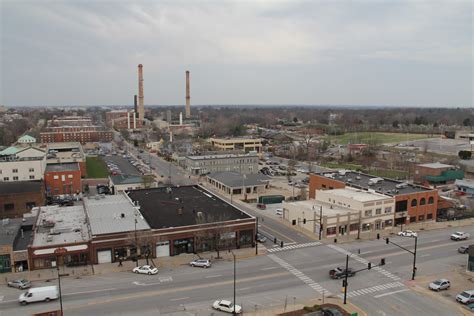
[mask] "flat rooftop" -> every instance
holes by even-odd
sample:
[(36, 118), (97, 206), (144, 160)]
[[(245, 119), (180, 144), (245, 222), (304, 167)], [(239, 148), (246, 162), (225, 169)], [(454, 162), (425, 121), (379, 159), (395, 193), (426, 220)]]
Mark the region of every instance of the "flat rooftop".
[(0, 195), (14, 194), (25, 193), (38, 193), (42, 191), (43, 183), (42, 181), (16, 181), (14, 182), (0, 182)]
[(196, 160), (218, 159), (235, 158), (258, 157), (257, 153), (249, 153), (247, 154), (216, 154), (202, 155), (190, 156), (186, 156), (187, 159)]
[(364, 202), (383, 200), (386, 200), (392, 198), (391, 196), (384, 195), (377, 193), (370, 192), (365, 190), (360, 190), (348, 187), (347, 188), (333, 189), (334, 190), (324, 191), (327, 193), (352, 199), (357, 201)]
[(33, 247), (39, 247), (51, 245), (57, 245), (73, 243), (87, 242), (90, 238), (88, 227), (86, 223), (86, 218), (83, 206), (60, 207), (56, 205), (54, 206), (44, 206), (35, 208), (38, 212), (38, 216), (35, 229), (33, 243)]
[(12, 219), (6, 219), (0, 220), (0, 245), (11, 246), (13, 246), (14, 241), (17, 234), (20, 229), (22, 223), (22, 219), (20, 218), (16, 218)]
[(151, 227), (156, 229), (196, 225), (206, 223), (211, 223), (252, 218), (251, 216), (217, 197), (203, 188), (198, 186), (180, 186), (182, 187), (161, 188), (157, 188), (129, 191), (128, 194), (133, 201), (137, 201), (141, 207), (141, 212)]
[(321, 208), (322, 206), (322, 215), (330, 217), (335, 216), (338, 214), (342, 215), (351, 214), (359, 214), (359, 211), (329, 203), (312, 200), (305, 200), (303, 201), (289, 202), (283, 201), (283, 207), (287, 206), (299, 208), (298, 209), (306, 212), (306, 211), (311, 213), (316, 212), (318, 218), (320, 213)]
[(245, 187), (254, 186), (265, 185), (272, 179), (267, 176), (260, 173), (243, 175), (239, 173), (235, 172), (229, 172), (225, 171), (223, 172), (214, 172), (207, 175), (207, 177), (223, 184), (228, 187), (233, 188), (242, 188), (242, 186), (247, 186)]
[(136, 230), (143, 230), (150, 229), (150, 227), (140, 212), (136, 210), (136, 209), (130, 200), (123, 194), (116, 195), (98, 196), (83, 199), (85, 208), (89, 221), (92, 235), (116, 233), (134, 231), (135, 227), (135, 217), (137, 220)]
[(60, 163), (58, 164), (48, 164), (46, 167), (45, 172), (56, 172), (71, 171), (75, 171), (80, 170), (78, 163)]
[(322, 176), (343, 182), (347, 185), (355, 188), (367, 190), (371, 189), (378, 193), (394, 196), (421, 192), (434, 191), (428, 188), (403, 182), (385, 178), (381, 181), (373, 185), (369, 185), (369, 180), (378, 177), (362, 173), (351, 171), (347, 171), (341, 172), (335, 171), (333, 172), (326, 172), (318, 174), (318, 175)]

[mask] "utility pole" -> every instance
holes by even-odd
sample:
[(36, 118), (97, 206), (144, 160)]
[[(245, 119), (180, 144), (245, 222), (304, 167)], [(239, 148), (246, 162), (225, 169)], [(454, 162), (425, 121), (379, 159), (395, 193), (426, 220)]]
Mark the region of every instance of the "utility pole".
[(413, 256), (414, 254), (413, 259), (413, 267), (412, 276), (412, 280), (415, 280), (415, 276), (417, 268), (416, 267), (416, 261), (417, 245), (417, 237), (415, 237), (415, 246)]
[(136, 263), (136, 267), (138, 267), (138, 248), (137, 231), (137, 211), (135, 211), (134, 226), (135, 226), (134, 231), (136, 253), (135, 255)]
[(256, 218), (256, 227), (255, 242), (255, 255), (258, 255), (258, 215)]
[(236, 303), (236, 258), (234, 253), (232, 252), (234, 263), (234, 272), (233, 289), (233, 309), (232, 314), (235, 315), (236, 315), (235, 307)]
[(319, 236), (319, 240), (323, 239), (322, 238), (323, 223), (322, 222), (323, 218), (322, 220), (322, 214), (323, 208), (321, 204), (320, 209), (320, 223)]
[(346, 255), (345, 275), (343, 287), (344, 287), (344, 299), (343, 303), (346, 304), (347, 300), (347, 296), (348, 278), (348, 269), (349, 259), (349, 255)]

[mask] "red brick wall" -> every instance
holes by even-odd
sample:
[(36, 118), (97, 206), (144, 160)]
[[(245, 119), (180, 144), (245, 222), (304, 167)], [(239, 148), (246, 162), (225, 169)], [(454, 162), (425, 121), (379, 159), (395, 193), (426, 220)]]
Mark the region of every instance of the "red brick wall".
[[(0, 195), (0, 219), (7, 218), (11, 218), (22, 217), (26, 213), (30, 211), (26, 204), (29, 203), (34, 202), (36, 206), (41, 206), (45, 205), (45, 201), (44, 190), (41, 190), (41, 192), (33, 192), (19, 193), (4, 195)], [(14, 209), (9, 211), (5, 211), (5, 204), (14, 204)]]
[[(45, 185), (47, 189), (51, 195), (74, 194), (82, 191), (81, 182), (81, 170), (75, 170), (73, 171), (49, 172), (45, 172)], [(54, 179), (54, 176), (58, 176), (58, 179)], [(72, 175), (72, 179), (67, 176)], [(64, 181), (62, 180), (64, 175)]]
[[(408, 201), (407, 205), (408, 215), (407, 221), (409, 221), (411, 217), (416, 217), (416, 220), (413, 222), (424, 221), (428, 220), (427, 216), (430, 214), (432, 215), (432, 220), (436, 220), (438, 204), (438, 193), (435, 189), (431, 191), (427, 191), (395, 196), (395, 202), (406, 200)], [(417, 200), (417, 206), (411, 206), (413, 198)], [(425, 205), (420, 205), (421, 198), (425, 198)], [(433, 197), (433, 204), (428, 204), (429, 200), (429, 197)], [(418, 219), (420, 215), (424, 216), (422, 220)]]
[(310, 174), (309, 179), (309, 198), (311, 199), (315, 199), (315, 191), (318, 190), (337, 189), (346, 187), (345, 183), (344, 183), (340, 181), (328, 178), (323, 176), (312, 174)]

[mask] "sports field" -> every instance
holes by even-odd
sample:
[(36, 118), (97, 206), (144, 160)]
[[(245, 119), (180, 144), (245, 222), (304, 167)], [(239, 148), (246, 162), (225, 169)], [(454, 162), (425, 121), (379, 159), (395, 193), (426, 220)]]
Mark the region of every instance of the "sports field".
[(394, 143), (410, 141), (429, 138), (434, 137), (439, 137), (439, 135), (421, 134), (397, 133), (366, 132), (355, 132), (353, 133), (348, 133), (341, 135), (331, 136), (327, 136), (327, 139), (331, 141), (331, 143), (339, 144), (343, 145), (351, 143), (354, 144), (360, 143), (377, 144)]

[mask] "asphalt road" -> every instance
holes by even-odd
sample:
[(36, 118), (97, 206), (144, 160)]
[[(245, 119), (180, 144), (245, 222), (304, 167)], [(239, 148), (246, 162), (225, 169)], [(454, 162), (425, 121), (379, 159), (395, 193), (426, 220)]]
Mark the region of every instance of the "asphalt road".
[[(349, 280), (348, 300), (363, 308), (370, 315), (460, 315), (457, 303), (445, 304), (435, 298), (442, 293), (425, 294), (413, 291), (409, 286), (413, 256), (380, 240), (373, 240), (341, 245), (323, 245), (286, 250), (237, 261), (237, 303), (241, 304), (246, 312), (287, 304), (290, 311), (292, 303), (330, 295), (341, 296), (341, 280), (333, 280), (328, 277), (328, 269), (345, 264), (345, 251), (352, 252), (350, 266), (355, 269), (365, 268), (365, 259), (377, 264), (382, 256), (388, 262), (384, 267), (360, 272)], [(211, 269), (192, 268), (184, 265), (173, 269), (161, 269), (157, 276), (136, 275), (126, 272), (87, 277), (80, 279), (62, 278), (64, 315), (209, 315), (213, 313), (210, 306), (214, 299), (233, 299), (233, 261), (216, 261)], [(418, 242), (418, 276), (440, 273), (466, 264), (467, 257), (456, 252), (458, 246), (471, 244), (471, 240), (459, 242), (451, 242), (448, 237), (454, 229), (421, 232)], [(58, 308), (59, 302), (41, 303), (20, 306), (16, 301), (20, 291), (2, 286), (0, 290), (0, 315), (24, 315)], [(393, 236), (393, 240), (407, 247), (412, 247), (414, 239)], [(474, 226), (462, 229), (474, 235)]]

